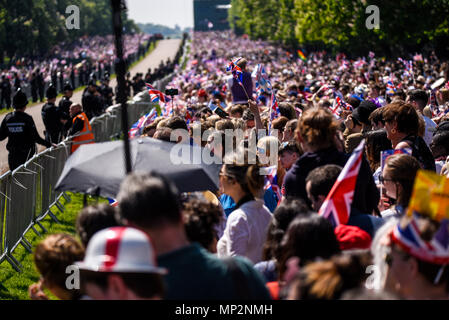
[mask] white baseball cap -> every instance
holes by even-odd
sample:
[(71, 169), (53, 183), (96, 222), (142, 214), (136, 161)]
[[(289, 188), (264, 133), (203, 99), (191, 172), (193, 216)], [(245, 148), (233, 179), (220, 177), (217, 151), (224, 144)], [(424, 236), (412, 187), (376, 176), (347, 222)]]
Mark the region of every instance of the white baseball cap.
[(97, 272), (145, 273), (167, 274), (167, 269), (157, 267), (156, 259), (152, 243), (149, 237), (143, 232), (134, 228), (126, 227), (112, 227), (97, 232), (90, 240), (87, 247), (84, 261), (75, 263), (82, 270), (87, 270)]

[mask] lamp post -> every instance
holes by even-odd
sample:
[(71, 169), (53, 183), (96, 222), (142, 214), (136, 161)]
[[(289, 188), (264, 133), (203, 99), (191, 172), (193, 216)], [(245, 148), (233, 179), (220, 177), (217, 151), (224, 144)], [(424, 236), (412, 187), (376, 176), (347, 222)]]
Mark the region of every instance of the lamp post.
[(123, 55), (123, 44), (122, 35), (123, 27), (121, 15), (122, 11), (126, 10), (126, 5), (125, 0), (111, 0), (113, 25), (115, 38), (116, 56), (115, 64), (118, 88), (117, 99), (121, 106), (122, 130), (124, 142), (125, 170), (128, 175), (132, 170), (130, 151), (130, 145), (128, 133), (128, 126), (127, 99), (125, 87), (125, 82), (126, 64)]

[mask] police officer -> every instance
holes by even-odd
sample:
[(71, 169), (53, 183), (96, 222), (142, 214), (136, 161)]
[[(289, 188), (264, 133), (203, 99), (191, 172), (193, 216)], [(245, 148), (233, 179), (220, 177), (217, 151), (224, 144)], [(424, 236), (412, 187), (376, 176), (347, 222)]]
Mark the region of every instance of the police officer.
[[(58, 107), (58, 108), (60, 112), (64, 117), (64, 119), (70, 120), (70, 107), (73, 103), (70, 99), (72, 98), (73, 94), (73, 88), (67, 80), (65, 84), (63, 87), (64, 95), (60, 101)], [(63, 137), (67, 136), (67, 132), (71, 127), (71, 123), (72, 122), (68, 121), (67, 122), (63, 127)]]
[(55, 104), (57, 95), (57, 91), (53, 84), (50, 85), (46, 92), (47, 102), (42, 108), (41, 115), (42, 113), (42, 119), (46, 129), (45, 134), (45, 139), (50, 142), (56, 144), (62, 141), (62, 136), (63, 126), (68, 121), (67, 117), (62, 114)]
[(3, 74), (2, 79), (2, 81), (0, 85), (1, 89), (1, 93), (0, 108), (3, 108), (4, 106), (4, 102), (6, 103), (6, 107), (8, 110), (11, 106), (11, 84), (9, 80)]
[(23, 164), (36, 153), (36, 149), (35, 142), (48, 147), (53, 145), (40, 137), (35, 126), (33, 118), (29, 115), (25, 113), (26, 106), (28, 102), (26, 95), (20, 89), (15, 95), (13, 99), (13, 106), (15, 111), (6, 115), (0, 127), (0, 141), (9, 138), (6, 147), (9, 152), (8, 159), (9, 167), (11, 171)]
[(92, 78), (89, 82), (87, 89), (83, 94), (82, 101), (82, 105), (85, 112), (89, 120), (96, 116), (102, 115), (104, 109), (103, 100), (100, 93), (97, 91), (97, 87), (95, 82)]
[(112, 105), (113, 103), (113, 99), (114, 95), (113, 90), (109, 85), (110, 77), (109, 79), (109, 74), (105, 74), (102, 85), (100, 88), (100, 92), (102, 96), (106, 107), (108, 107)]

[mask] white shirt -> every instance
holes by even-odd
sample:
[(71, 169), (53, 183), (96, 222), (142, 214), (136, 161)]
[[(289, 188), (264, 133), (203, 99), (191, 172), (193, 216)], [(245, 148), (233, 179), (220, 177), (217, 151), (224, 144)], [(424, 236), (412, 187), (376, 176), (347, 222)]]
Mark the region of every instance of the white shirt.
[(437, 125), (436, 124), (433, 120), (423, 115), (424, 116), (422, 116), (425, 122), (425, 133), (423, 138), (427, 145), (429, 146), (431, 142), (433, 137), (433, 132), (434, 134)]
[(271, 213), (261, 200), (253, 200), (243, 204), (242, 206), (232, 212), (228, 217), (222, 238), (218, 241), (217, 248), (217, 252), (219, 257), (233, 256), (238, 255), (243, 256), (249, 259), (255, 264), (262, 261), (262, 249), (267, 237), (268, 226), (272, 217)]

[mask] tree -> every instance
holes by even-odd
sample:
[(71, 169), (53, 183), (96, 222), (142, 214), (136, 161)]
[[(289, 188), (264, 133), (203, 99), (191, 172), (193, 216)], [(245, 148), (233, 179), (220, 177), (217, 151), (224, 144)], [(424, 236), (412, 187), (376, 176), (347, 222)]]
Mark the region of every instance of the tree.
[[(370, 51), (374, 51), (380, 54), (395, 56), (417, 51), (421, 52), (435, 48), (442, 54), (447, 54), (449, 47), (449, 0), (369, 0), (302, 0), (232, 0), (228, 19), (232, 28), (246, 33), (252, 38), (261, 38), (267, 40), (275, 40), (284, 45), (291, 47), (307, 46), (328, 48), (335, 52), (342, 50), (352, 55), (365, 55)], [(367, 29), (366, 22), (368, 16), (365, 11), (368, 5), (376, 5), (380, 11), (380, 29)]]

